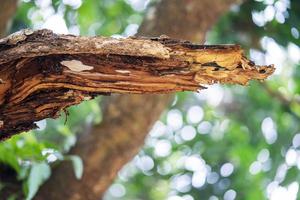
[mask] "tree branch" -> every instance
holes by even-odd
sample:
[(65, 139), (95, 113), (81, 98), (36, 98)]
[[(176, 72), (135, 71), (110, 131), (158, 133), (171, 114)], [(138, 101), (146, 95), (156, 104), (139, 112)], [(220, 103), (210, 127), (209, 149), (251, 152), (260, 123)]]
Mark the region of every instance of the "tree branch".
[(77, 104), (84, 100), (89, 99), (99, 94), (114, 93), (161, 93), (181, 91), (195, 91), (199, 88), (203, 88), (202, 84), (226, 83), (246, 85), (250, 79), (262, 80), (269, 76), (274, 70), (273, 66), (258, 66), (244, 57), (242, 49), (236, 45), (198, 45), (185, 41), (175, 40), (168, 38), (136, 38), (118, 39), (99, 37), (77, 37), (70, 35), (57, 35), (48, 30), (41, 30), (33, 32), (28, 29), (0, 40), (0, 78), (1, 82), (0, 87), (0, 138), (6, 138), (16, 133), (34, 128), (34, 122), (46, 118), (54, 118), (58, 116), (61, 110), (71, 105)]
[(292, 110), (291, 106), (294, 104), (300, 104), (300, 100), (298, 99), (290, 99), (283, 94), (278, 91), (273, 90), (270, 86), (265, 83), (261, 83), (262, 88), (264, 89), (269, 96), (277, 100), (285, 110), (297, 119), (300, 120), (300, 116), (294, 111)]

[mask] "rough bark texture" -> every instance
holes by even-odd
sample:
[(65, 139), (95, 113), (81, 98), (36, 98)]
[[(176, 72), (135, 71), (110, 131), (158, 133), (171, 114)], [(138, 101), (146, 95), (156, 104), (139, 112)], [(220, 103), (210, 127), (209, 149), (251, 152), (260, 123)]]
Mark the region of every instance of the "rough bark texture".
[[(107, 106), (103, 113), (104, 117), (104, 121), (99, 125), (94, 127), (90, 133), (81, 136), (78, 142), (71, 152), (82, 157), (85, 167), (83, 176), (81, 180), (76, 180), (73, 172), (72, 167), (69, 163), (62, 163), (53, 173), (50, 180), (44, 185), (37, 195), (36, 199), (99, 199), (111, 184), (120, 169), (137, 154), (142, 145), (147, 134), (152, 125), (159, 117), (172, 98), (172, 95), (113, 95), (106, 98)], [(231, 3), (237, 3), (237, 0), (200, 0), (190, 0), (186, 1), (178, 0), (162, 0), (150, 13), (139, 30), (139, 34), (144, 35), (157, 36), (165, 34), (171, 37), (181, 38), (193, 41), (203, 42), (205, 34), (221, 15), (229, 9)], [(189, 29), (185, 28), (189, 25)]]
[(42, 30), (36, 31), (24, 30), (1, 40), (0, 41), (0, 139), (8, 137), (19, 132), (29, 130), (35, 127), (35, 121), (59, 116), (60, 111), (71, 105), (77, 104), (84, 100), (89, 99), (99, 94), (116, 93), (162, 93), (182, 91), (195, 91), (199, 88), (203, 88), (203, 84), (226, 83), (246, 85), (250, 79), (264, 80), (275, 70), (272, 66), (258, 66), (244, 57), (242, 49), (236, 45), (199, 45), (184, 41), (176, 40), (164, 37), (158, 38), (136, 38), (118, 39), (99, 37), (78, 37), (70, 35), (58, 35), (48, 30)]

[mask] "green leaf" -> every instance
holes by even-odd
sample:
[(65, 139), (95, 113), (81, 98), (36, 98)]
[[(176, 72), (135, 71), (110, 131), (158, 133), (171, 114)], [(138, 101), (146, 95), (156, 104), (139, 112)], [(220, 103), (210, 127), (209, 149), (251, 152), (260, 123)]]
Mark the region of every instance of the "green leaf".
[(15, 194), (13, 194), (9, 196), (7, 200), (16, 200), (17, 199), (17, 195)]
[(27, 195), (26, 200), (28, 200), (32, 199), (44, 181), (48, 179), (51, 173), (51, 169), (50, 169), (49, 165), (43, 162), (43, 163), (34, 163), (30, 171), (29, 177), (27, 181), (27, 187), (28, 191)]
[(71, 155), (73, 156), (68, 156), (64, 158), (67, 160), (73, 161), (72, 162), (72, 163), (75, 175), (77, 179), (81, 179), (83, 172), (83, 164), (82, 160), (79, 156)]

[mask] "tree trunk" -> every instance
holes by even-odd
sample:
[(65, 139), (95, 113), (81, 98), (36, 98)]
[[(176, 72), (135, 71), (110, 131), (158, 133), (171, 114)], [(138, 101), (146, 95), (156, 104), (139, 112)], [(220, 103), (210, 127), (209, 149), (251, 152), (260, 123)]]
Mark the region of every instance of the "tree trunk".
[[(115, 178), (118, 171), (129, 161), (135, 156), (141, 147), (148, 132), (172, 98), (172, 95), (116, 95), (106, 98), (107, 106), (103, 113), (104, 121), (100, 124), (94, 127), (90, 133), (81, 136), (78, 142), (70, 153), (81, 156), (85, 166), (83, 178), (80, 180), (76, 180), (70, 163), (62, 163), (53, 173), (50, 179), (42, 188), (37, 195), (36, 199), (44, 199), (48, 197), (51, 199), (99, 199), (110, 185)], [(238, 0), (202, 0), (200, 4), (198, 0), (181, 1), (183, 0), (162, 0), (154, 10), (151, 8), (149, 14), (144, 21), (139, 31), (139, 34), (157, 36), (164, 34), (174, 37), (203, 42), (205, 34), (221, 15), (229, 9), (231, 3), (238, 2)]]
[(18, 0), (1, 0), (0, 17), (0, 38), (1, 38), (5, 36), (8, 29), (9, 29), (10, 23), (12, 19), (13, 15), (14, 15), (17, 8), (17, 4)]

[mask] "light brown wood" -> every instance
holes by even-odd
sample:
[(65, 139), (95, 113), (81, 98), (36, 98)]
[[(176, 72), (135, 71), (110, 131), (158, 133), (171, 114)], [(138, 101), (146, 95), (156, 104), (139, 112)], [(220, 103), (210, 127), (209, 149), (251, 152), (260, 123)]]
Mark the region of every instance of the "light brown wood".
[(54, 118), (58, 116), (61, 110), (71, 105), (77, 104), (84, 100), (90, 99), (99, 94), (122, 93), (142, 94), (149, 93), (165, 93), (183, 91), (196, 91), (207, 85), (217, 83), (225, 83), (246, 85), (251, 79), (262, 80), (268, 77), (274, 70), (274, 66), (257, 66), (243, 55), (243, 50), (237, 45), (203, 45), (193, 44), (189, 42), (172, 39), (165, 36), (158, 38), (133, 38), (119, 39), (100, 37), (78, 37), (71, 35), (58, 35), (48, 30), (39, 30), (34, 32), (30, 30), (24, 30), (0, 40), (0, 139), (6, 138), (19, 132), (35, 128), (34, 122), (47, 118)]

